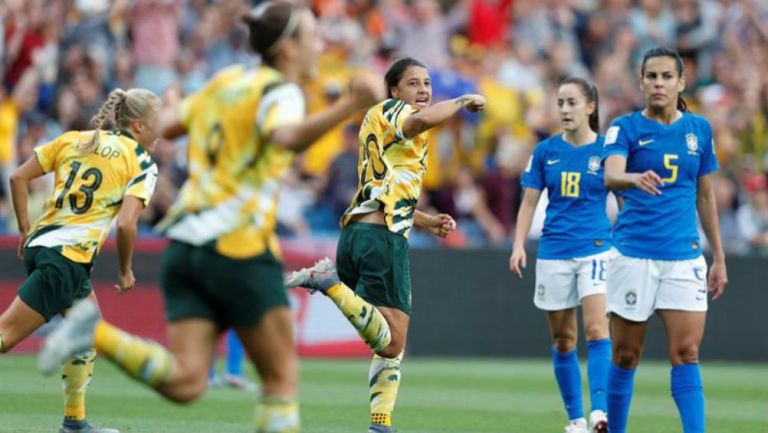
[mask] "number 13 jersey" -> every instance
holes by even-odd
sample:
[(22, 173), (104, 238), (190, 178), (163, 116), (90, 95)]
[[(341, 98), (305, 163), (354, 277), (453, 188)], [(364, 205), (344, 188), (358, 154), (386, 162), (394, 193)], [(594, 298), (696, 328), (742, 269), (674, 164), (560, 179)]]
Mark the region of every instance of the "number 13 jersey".
[(34, 153), (45, 173), (55, 172), (54, 190), (45, 205), (43, 216), (38, 220), (30, 233), (27, 247), (47, 247), (55, 249), (68, 259), (80, 263), (91, 263), (98, 252), (110, 230), (111, 224), (120, 209), (125, 195), (135, 196), (147, 205), (153, 193), (157, 176), (157, 167), (146, 150), (125, 132), (100, 131), (100, 144), (95, 150), (84, 154), (79, 148), (91, 139), (93, 131), (72, 131), (64, 134), (52, 141), (34, 149)]

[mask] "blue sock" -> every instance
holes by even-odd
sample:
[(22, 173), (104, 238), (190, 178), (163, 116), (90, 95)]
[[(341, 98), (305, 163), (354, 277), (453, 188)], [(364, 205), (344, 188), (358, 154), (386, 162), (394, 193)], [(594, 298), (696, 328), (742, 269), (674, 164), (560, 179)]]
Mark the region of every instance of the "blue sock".
[(579, 366), (577, 350), (575, 349), (567, 353), (559, 353), (553, 345), (551, 349), (553, 358), (554, 372), (565, 407), (567, 411), (569, 420), (572, 420), (584, 417), (582, 402), (581, 377), (580, 366)]
[(228, 374), (235, 376), (243, 376), (243, 369), (244, 349), (235, 331), (230, 329), (227, 335), (227, 361), (226, 370)]
[(684, 433), (705, 433), (705, 409), (703, 388), (700, 368), (699, 364), (683, 364), (675, 366), (671, 369), (671, 392), (678, 409), (682, 423)]
[(589, 342), (587, 346), (588, 354), (587, 368), (591, 399), (591, 411), (599, 410), (607, 413), (606, 391), (611, 359), (611, 339), (603, 339)]
[(607, 392), (607, 403), (608, 431), (611, 433), (625, 433), (633, 390), (633, 382), (636, 369), (624, 369), (611, 362), (609, 373)]

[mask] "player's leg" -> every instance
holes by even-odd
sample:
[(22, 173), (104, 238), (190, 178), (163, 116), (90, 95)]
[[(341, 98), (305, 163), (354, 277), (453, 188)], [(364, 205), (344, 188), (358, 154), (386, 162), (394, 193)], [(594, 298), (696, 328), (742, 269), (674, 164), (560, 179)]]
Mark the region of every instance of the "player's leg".
[(391, 343), (383, 350), (374, 354), (369, 370), (369, 386), (370, 396), (371, 430), (375, 432), (389, 432), (392, 425), (392, 415), (398, 394), (401, 377), (400, 365), (402, 361), (407, 338), (410, 316), (401, 310), (396, 308), (379, 306), (378, 309), (385, 318), (391, 330)]
[(11, 304), (0, 316), (0, 353), (5, 353), (11, 350), (14, 346), (33, 333), (45, 323), (46, 319), (38, 312), (25, 303), (19, 296), (14, 298)]
[(702, 379), (698, 356), (698, 350), (703, 337), (706, 318), (706, 312), (699, 312), (664, 310), (659, 310), (659, 314), (665, 326), (668, 340), (670, 361), (672, 365), (671, 374), (671, 392), (680, 414), (684, 433), (703, 433), (705, 429), (705, 406)]
[[(85, 400), (87, 389), (90, 384), (95, 366), (96, 352), (92, 347), (65, 359), (61, 367), (61, 376), (63, 381), (64, 405), (64, 417), (61, 428), (59, 433), (117, 433), (117, 429), (99, 428), (89, 423), (86, 418)], [(88, 297), (98, 309), (98, 303), (95, 293), (92, 289), (90, 281), (84, 276), (85, 280), (82, 285), (81, 294), (88, 293)]]
[(293, 317), (290, 308), (286, 306), (280, 306), (267, 311), (257, 324), (249, 326), (239, 326), (235, 328), (247, 352), (253, 361), (262, 383), (262, 395), (257, 407), (257, 433), (291, 433), (298, 432), (300, 427), (299, 405), (297, 393), (298, 383), (298, 358), (293, 337)]
[(557, 311), (547, 311), (547, 319), (550, 327), (553, 343), (551, 350), (554, 373), (563, 402), (568, 416), (569, 424), (566, 428), (566, 432), (585, 432), (587, 423), (584, 417), (582, 397), (581, 376), (577, 347), (578, 336), (577, 313), (575, 307)]
[(706, 263), (703, 257), (692, 260), (669, 262), (666, 267), (657, 299), (657, 309), (666, 329), (671, 365), (671, 392), (679, 411), (684, 433), (703, 433), (705, 429), (705, 405), (703, 387), (698, 355), (705, 328), (707, 304)]
[(251, 391), (255, 390), (256, 386), (253, 382), (246, 378), (243, 372), (244, 360), (245, 355), (244, 348), (235, 330), (231, 329), (227, 332), (226, 339), (226, 344), (227, 350), (225, 371), (221, 377), (221, 382), (224, 386)]
[[(60, 294), (61, 287), (51, 287), (48, 281), (62, 281), (63, 275), (53, 272), (61, 268), (59, 267), (48, 266), (55, 257), (47, 248), (34, 247), (36, 248), (26, 248), (24, 252), (24, 263), (28, 276), (18, 290), (18, 294), (7, 309), (0, 316), (0, 353), (6, 353), (61, 311), (71, 305), (71, 299), (67, 304)], [(59, 254), (56, 264), (62, 265), (63, 258)]]
[(567, 432), (586, 432), (587, 425), (583, 410), (581, 376), (577, 347), (578, 334), (576, 306), (579, 302), (577, 286), (579, 263), (575, 260), (560, 260), (538, 259), (536, 263), (536, 287), (533, 301), (536, 307), (546, 312), (553, 343), (551, 350), (553, 370), (561, 397), (568, 416)]
[(612, 433), (625, 433), (633, 390), (635, 372), (643, 350), (648, 320), (653, 310), (659, 283), (659, 270), (657, 264), (651, 260), (627, 257), (619, 254), (608, 264), (606, 301), (608, 314), (610, 312), (609, 325), (612, 342), (612, 361), (609, 373), (607, 392), (608, 422), (608, 430)]
[(577, 284), (583, 316), (585, 338), (587, 342), (587, 367), (591, 406), (589, 418), (589, 428), (591, 433), (604, 433), (607, 429), (607, 410), (606, 393), (611, 357), (611, 341), (609, 337), (608, 320), (606, 313), (606, 290), (607, 266), (614, 253), (609, 251), (596, 255), (580, 259)]
[[(381, 230), (387, 231), (386, 226), (378, 226), (370, 224), (352, 223), (342, 231), (338, 242), (335, 267), (328, 259), (321, 260), (315, 266), (294, 272), (286, 281), (286, 287), (302, 286), (314, 291), (320, 291), (331, 299), (358, 332), (360, 336), (375, 353), (383, 350), (391, 343), (391, 331), (384, 317), (377, 308), (357, 292), (361, 274), (359, 267), (364, 255), (370, 258), (371, 254), (381, 254), (378, 250), (381, 246), (376, 238), (384, 236)], [(382, 266), (386, 265), (387, 261), (382, 261)], [(369, 232), (374, 232), (372, 237)]]

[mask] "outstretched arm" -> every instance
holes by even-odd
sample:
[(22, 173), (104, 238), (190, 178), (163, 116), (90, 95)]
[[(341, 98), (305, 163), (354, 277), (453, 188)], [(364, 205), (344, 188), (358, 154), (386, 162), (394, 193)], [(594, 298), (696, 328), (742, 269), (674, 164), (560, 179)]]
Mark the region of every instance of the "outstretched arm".
[(472, 112), (478, 112), (484, 110), (486, 102), (484, 96), (471, 94), (438, 103), (408, 116), (404, 121), (402, 129), (403, 135), (407, 138), (411, 138), (440, 124), (464, 108)]

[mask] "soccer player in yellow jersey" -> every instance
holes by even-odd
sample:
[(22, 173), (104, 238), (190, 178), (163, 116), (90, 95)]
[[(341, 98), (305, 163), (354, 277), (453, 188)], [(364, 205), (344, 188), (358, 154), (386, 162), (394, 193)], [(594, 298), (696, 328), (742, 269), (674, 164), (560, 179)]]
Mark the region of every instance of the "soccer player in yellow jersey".
[(359, 176), (358, 190), (341, 221), (342, 231), (337, 248), (336, 269), (327, 258), (312, 267), (295, 272), (286, 282), (286, 286), (301, 286), (326, 294), (339, 308), (374, 352), (369, 374), (371, 414), (370, 433), (392, 433), (391, 413), (394, 407), (400, 380), (400, 364), (404, 350), (411, 311), (411, 287), (407, 236), (414, 225), (443, 238), (456, 227), (454, 220), (447, 214), (429, 215), (415, 209), (426, 168), (428, 130), (440, 124), (464, 108), (475, 113), (484, 109), (485, 97), (478, 95), (467, 95), (430, 106), (431, 84), (428, 70), (421, 61), (405, 57), (395, 62), (386, 74), (385, 79), (390, 98), (368, 110), (360, 129)]
[[(116, 217), (119, 266), (117, 289), (122, 293), (134, 287), (131, 260), (138, 218), (153, 192), (158, 169), (150, 156), (158, 136), (159, 97), (144, 89), (118, 90), (112, 92), (93, 120), (96, 131), (71, 131), (34, 150), (34, 156), (13, 172), (11, 178), (11, 196), (21, 236), (17, 255), (24, 261), (28, 277), (19, 289), (18, 295), (0, 317), (0, 352), (7, 352), (57, 314), (66, 312), (76, 301), (86, 298), (96, 302), (89, 275), (94, 260)], [(93, 372), (95, 352), (89, 344), (70, 356), (63, 359), (62, 374), (65, 384), (65, 418), (60, 433), (117, 433), (112, 429), (95, 428), (86, 420), (84, 402), (86, 388)], [(32, 179), (54, 172), (55, 183), (43, 216), (31, 227), (27, 210), (29, 184)], [(116, 129), (107, 131), (101, 129), (107, 119), (115, 119)], [(51, 369), (62, 365), (59, 361)]]
[[(79, 303), (60, 329), (59, 335), (85, 335), (105, 355), (138, 380), (155, 388), (162, 396), (177, 402), (192, 401), (206, 390), (209, 369), (219, 333), (233, 326), (261, 377), (262, 396), (257, 409), (256, 431), (260, 433), (294, 433), (300, 430), (297, 394), (298, 364), (293, 337), (293, 319), (283, 281), (278, 242), (275, 231), (279, 183), (296, 154), (347, 117), (385, 98), (384, 84), (373, 78), (353, 80), (349, 92), (328, 109), (305, 118), (304, 99), (296, 83), (313, 77), (322, 45), (315, 17), (308, 8), (285, 2), (266, 2), (247, 15), (251, 47), (262, 56), (262, 67), (251, 70), (235, 65), (214, 77), (200, 92), (185, 99), (163, 133), (168, 137), (186, 133), (189, 138), (189, 175), (177, 201), (159, 227), (171, 240), (162, 263), (161, 284), (165, 298), (170, 352), (153, 343), (138, 339), (100, 320), (89, 302)], [(74, 349), (58, 342), (72, 340), (51, 335), (40, 358), (49, 364)]]

